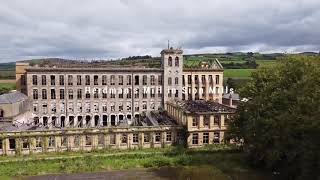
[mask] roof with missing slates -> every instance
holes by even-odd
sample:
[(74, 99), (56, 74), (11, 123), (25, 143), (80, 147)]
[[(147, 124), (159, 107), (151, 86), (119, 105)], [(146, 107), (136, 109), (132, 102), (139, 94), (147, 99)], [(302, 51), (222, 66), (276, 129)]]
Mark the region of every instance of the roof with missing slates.
[(235, 113), (236, 109), (235, 109), (219, 103), (211, 101), (197, 100), (193, 100), (195, 101), (188, 100), (190, 101), (181, 101), (169, 102), (170, 104), (183, 109), (185, 113), (202, 114), (225, 113)]
[(10, 104), (23, 101), (28, 99), (28, 97), (24, 94), (20, 92), (11, 92), (13, 93), (8, 93), (0, 95), (0, 104)]

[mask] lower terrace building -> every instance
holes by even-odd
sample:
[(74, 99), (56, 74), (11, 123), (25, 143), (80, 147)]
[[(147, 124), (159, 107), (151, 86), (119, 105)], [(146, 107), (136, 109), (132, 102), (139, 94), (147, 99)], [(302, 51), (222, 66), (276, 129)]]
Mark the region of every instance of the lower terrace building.
[[(66, 63), (42, 66), (36, 65), (32, 66), (27, 63), (16, 63), (16, 72), (17, 90), (26, 95), (24, 100), (28, 105), (28, 116), (22, 116), (26, 119), (21, 123), (17, 120), (13, 120), (11, 124), (0, 128), (0, 154), (24, 154), (41, 152), (75, 150), (88, 150), (108, 148), (139, 148), (162, 147), (178, 144), (186, 144), (190, 147), (199, 147), (205, 144), (222, 143), (226, 127), (226, 120), (234, 113), (235, 109), (222, 105), (223, 77), (223, 68), (218, 60), (207, 62), (201, 62), (197, 68), (183, 68), (183, 50), (170, 48), (161, 51), (161, 68), (130, 67), (130, 66), (117, 67), (101, 64), (70, 64)], [(3, 112), (8, 115), (11, 112)]]

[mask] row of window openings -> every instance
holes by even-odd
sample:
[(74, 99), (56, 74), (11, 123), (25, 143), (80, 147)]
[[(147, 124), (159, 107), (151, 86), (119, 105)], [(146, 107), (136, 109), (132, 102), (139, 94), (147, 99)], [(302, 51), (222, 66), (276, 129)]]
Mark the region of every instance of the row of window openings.
[[(106, 115), (102, 115), (102, 119), (97, 115), (93, 116), (93, 120), (90, 115), (85, 116), (77, 116), (77, 119), (73, 116), (69, 116), (68, 119), (68, 124), (66, 124), (66, 117), (61, 115), (60, 119), (54, 116), (51, 117), (51, 122), (49, 125), (49, 118), (45, 116), (42, 119), (41, 125), (45, 127), (49, 126), (58, 127), (77, 127), (81, 128), (84, 127), (88, 127), (92, 125), (93, 122), (93, 127), (102, 126), (106, 126), (110, 123), (111, 126), (116, 126), (121, 122), (125, 120), (131, 120), (131, 114), (124, 115), (120, 114), (121, 115), (110, 115), (110, 119), (108, 121), (108, 116)], [(38, 117), (34, 117), (34, 124), (36, 125), (40, 125), (40, 118)], [(135, 118), (139, 118), (139, 114), (135, 114)], [(77, 120), (77, 124), (75, 124), (75, 119), (76, 121)], [(90, 121), (92, 120), (94, 121), (92, 122)], [(101, 120), (101, 125), (100, 123)]]
[[(210, 123), (210, 116), (204, 116), (203, 122), (203, 126), (205, 127), (209, 127)], [(194, 127), (198, 127), (199, 125), (199, 123), (200, 119), (196, 117), (193, 117), (192, 122), (192, 126)], [(216, 126), (220, 126), (221, 120), (220, 122), (220, 117), (218, 116), (214, 116), (214, 121), (213, 125)], [(227, 116), (226, 116), (227, 118), (225, 118), (225, 125), (228, 118), (229, 117)]]
[[(65, 75), (59, 75), (59, 85), (65, 85)], [(41, 85), (47, 85), (47, 76), (45, 75), (41, 75)], [(102, 74), (101, 79), (101, 85), (107, 85), (107, 76)], [(124, 76), (119, 74), (118, 79), (118, 85), (124, 85)], [(38, 85), (38, 76), (36, 75), (32, 75), (32, 84), (34, 85)], [(54, 75), (50, 75), (50, 84), (55, 86), (56, 82), (56, 76)], [(93, 79), (93, 84), (95, 85), (99, 85), (99, 76), (94, 74)], [(111, 74), (110, 79), (110, 85), (115, 85), (116, 83), (116, 76)], [(90, 75), (85, 75), (85, 85), (91, 85)], [(139, 75), (135, 75), (134, 78), (134, 85), (139, 85), (140, 77)], [(147, 75), (143, 75), (142, 78), (142, 85), (147, 85), (148, 83), (147, 78), (148, 80)], [(67, 75), (68, 81), (68, 85), (73, 85), (73, 75)], [(154, 75), (150, 75), (150, 85), (155, 85), (156, 80)], [(131, 85), (132, 81), (131, 75), (127, 75), (126, 83), (127, 85)], [(82, 77), (81, 75), (77, 75), (77, 85), (82, 85)], [(160, 74), (158, 77), (158, 85), (162, 85), (162, 77)]]
[[(194, 82), (195, 84), (199, 84), (200, 80), (199, 82), (200, 79), (199, 78), (200, 75), (194, 75)], [(219, 75), (215, 75), (215, 84), (219, 84), (220, 82), (220, 77)], [(201, 79), (201, 83), (204, 84), (208, 81), (206, 81), (206, 77), (205, 75), (201, 75)], [(188, 77), (187, 82), (188, 84), (192, 84), (192, 75), (187, 75)], [(213, 84), (214, 80), (213, 82), (213, 76), (211, 75), (210, 74), (208, 78), (209, 84)], [(186, 84), (184, 76), (186, 75), (183, 75), (182, 82), (183, 80), (183, 85), (185, 85)]]
[[(91, 104), (89, 103), (85, 103), (84, 108), (84, 112), (86, 113), (90, 113), (91, 111)], [(74, 113), (74, 105), (73, 103), (69, 103), (67, 108), (69, 113)], [(41, 110), (43, 114), (49, 113), (48, 112), (48, 105), (46, 104), (42, 104), (42, 108)], [(115, 103), (111, 102), (109, 106), (111, 112), (116, 112), (116, 107)], [(55, 103), (51, 103), (51, 113), (57, 113), (57, 108)], [(81, 113), (83, 112), (82, 103), (77, 103), (77, 113)], [(65, 113), (65, 103), (61, 101), (60, 106), (60, 111), (61, 113)], [(98, 103), (94, 103), (93, 106), (93, 111), (91, 112), (99, 112), (99, 107)], [(154, 101), (149, 103), (149, 108), (152, 110), (156, 110), (156, 106)], [(124, 111), (124, 104), (122, 103), (118, 103), (118, 111), (120, 112)], [(127, 102), (126, 105), (126, 111), (132, 111), (132, 109), (131, 102)], [(140, 110), (139, 103), (135, 101), (134, 106), (134, 111), (136, 111), (136, 112)], [(147, 102), (143, 100), (142, 105), (142, 110), (147, 110)], [(33, 107), (33, 111), (34, 113), (38, 113), (38, 104), (34, 104)], [(107, 112), (108, 108), (107, 104), (103, 104), (102, 107), (102, 112)], [(159, 104), (158, 109), (158, 111), (161, 107)]]
[[(47, 139), (48, 148), (54, 148), (56, 145), (56, 140), (54, 136), (49, 136)], [(22, 149), (29, 149), (30, 147), (30, 139), (26, 138), (22, 138), (21, 145)], [(86, 135), (84, 139), (84, 145), (87, 146), (92, 146), (93, 141), (93, 137), (89, 135)], [(35, 142), (36, 148), (42, 148), (43, 144), (44, 138), (40, 137), (37, 137)], [(75, 148), (80, 147), (80, 141), (81, 137), (79, 136), (74, 136), (73, 140), (73, 144)], [(10, 137), (9, 142), (9, 149), (11, 150), (15, 150), (16, 148), (16, 140)], [(120, 135), (120, 140), (122, 144), (127, 144), (128, 142), (128, 134), (124, 133)], [(68, 145), (68, 137), (66, 136), (62, 136), (61, 138), (61, 142), (60, 147), (67, 147)], [(151, 139), (151, 134), (149, 133), (144, 133), (143, 138), (143, 142), (146, 143), (150, 143)], [(101, 145), (105, 145), (105, 135), (98, 135), (98, 146)], [(139, 139), (139, 135), (138, 133), (134, 133), (132, 137), (132, 141), (133, 143), (138, 144), (140, 140)], [(113, 134), (109, 135), (110, 139), (110, 144), (115, 146), (116, 142), (116, 134)], [(161, 133), (155, 133), (154, 142), (156, 143), (160, 143), (161, 141)], [(172, 133), (167, 131), (166, 136), (166, 142), (172, 142)], [(0, 140), (0, 150), (2, 150), (3, 146), (3, 140)]]
[[(131, 99), (132, 97), (132, 92), (130, 88), (128, 88), (126, 93), (125, 95), (122, 89), (121, 93), (118, 93), (118, 98), (122, 99), (122, 98), (126, 97), (127, 99)], [(38, 89), (33, 89), (33, 99), (37, 100), (38, 98), (39, 100), (39, 94)], [(47, 93), (47, 89), (42, 89), (41, 91), (42, 99), (46, 99), (48, 98)], [(60, 89), (59, 92), (59, 98), (61, 99), (65, 99), (65, 89)], [(155, 98), (156, 96), (156, 90), (155, 88), (151, 88), (150, 91), (150, 98)], [(74, 99), (74, 96), (73, 89), (68, 89), (68, 99)], [(56, 91), (55, 89), (51, 89), (50, 91), (51, 99), (56, 99)], [(77, 99), (82, 99), (83, 97), (82, 89), (78, 89), (77, 92)], [(140, 98), (140, 96), (139, 89), (136, 89), (134, 94), (134, 98)], [(94, 90), (93, 97), (95, 98), (99, 98), (99, 92), (97, 89), (95, 92)], [(158, 88), (157, 95), (160, 99), (162, 96), (162, 92), (160, 88)], [(92, 97), (91, 96), (90, 92), (86, 92), (84, 97), (87, 99), (89, 99)], [(109, 97), (112, 98), (116, 98), (116, 93), (112, 92), (111, 92)], [(142, 98), (148, 98), (148, 94), (143, 92), (142, 94)], [(102, 93), (102, 98), (108, 98), (108, 94), (106, 93)]]
[[(199, 134), (197, 133), (193, 133), (192, 136), (192, 144), (196, 145), (199, 144)], [(218, 144), (220, 143), (220, 133), (218, 132), (214, 132), (213, 143)], [(203, 133), (202, 143), (205, 144), (209, 144), (209, 133)]]
[[(172, 67), (172, 64), (173, 60), (171, 56), (169, 56), (168, 59), (168, 66)], [(175, 66), (178, 67), (179, 67), (179, 57), (175, 57)]]

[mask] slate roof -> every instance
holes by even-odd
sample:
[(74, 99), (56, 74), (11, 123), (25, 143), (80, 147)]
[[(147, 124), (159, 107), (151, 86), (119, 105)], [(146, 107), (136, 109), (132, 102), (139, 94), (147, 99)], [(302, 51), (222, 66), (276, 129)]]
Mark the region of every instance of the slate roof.
[(194, 100), (194, 101), (189, 100), (187, 101), (179, 101), (173, 102), (173, 104), (183, 109), (185, 113), (205, 114), (220, 113), (235, 113), (236, 109), (235, 109), (219, 103), (211, 101), (198, 100)]
[(20, 92), (16, 91), (18, 92), (13, 92), (0, 95), (0, 104), (10, 104), (23, 101), (28, 99), (28, 97), (24, 94)]

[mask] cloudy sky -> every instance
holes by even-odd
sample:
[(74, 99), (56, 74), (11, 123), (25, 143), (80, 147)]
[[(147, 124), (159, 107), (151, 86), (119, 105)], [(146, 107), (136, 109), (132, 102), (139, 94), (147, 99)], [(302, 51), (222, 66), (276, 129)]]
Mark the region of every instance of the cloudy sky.
[(6, 62), (26, 59), (48, 57), (57, 57), (77, 59), (104, 59), (149, 54), (153, 56), (159, 56), (160, 50), (166, 47), (168, 38), (174, 47), (182, 47), (186, 53), (246, 51), (273, 52), (285, 52), (320, 51), (320, 0), (314, 0), (180, 0), (70, 0), (0, 0), (0, 62)]

